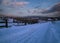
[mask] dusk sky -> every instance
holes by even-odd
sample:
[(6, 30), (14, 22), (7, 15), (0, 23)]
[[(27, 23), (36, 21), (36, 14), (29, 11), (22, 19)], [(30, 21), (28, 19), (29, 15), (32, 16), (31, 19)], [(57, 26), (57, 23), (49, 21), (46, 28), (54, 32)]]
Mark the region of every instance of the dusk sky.
[[(60, 0), (0, 0), (0, 9), (3, 9), (3, 14), (12, 14), (17, 15), (17, 13), (20, 17), (22, 14), (25, 15), (32, 14), (30, 15), (35, 14), (33, 15), (41, 14), (39, 13), (45, 9), (49, 9), (54, 5), (60, 2)], [(1, 11), (0, 13), (2, 13)]]

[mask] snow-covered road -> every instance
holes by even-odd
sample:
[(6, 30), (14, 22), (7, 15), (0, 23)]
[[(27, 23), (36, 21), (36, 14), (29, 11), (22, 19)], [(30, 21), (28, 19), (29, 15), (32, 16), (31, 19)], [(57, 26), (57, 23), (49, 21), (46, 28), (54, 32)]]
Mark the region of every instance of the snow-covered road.
[(0, 43), (60, 43), (60, 36), (59, 38), (60, 34), (60, 21), (58, 21), (54, 23), (49, 22), (40, 24), (41, 23), (31, 25), (23, 26), (14, 26), (9, 28), (1, 29), (0, 30)]

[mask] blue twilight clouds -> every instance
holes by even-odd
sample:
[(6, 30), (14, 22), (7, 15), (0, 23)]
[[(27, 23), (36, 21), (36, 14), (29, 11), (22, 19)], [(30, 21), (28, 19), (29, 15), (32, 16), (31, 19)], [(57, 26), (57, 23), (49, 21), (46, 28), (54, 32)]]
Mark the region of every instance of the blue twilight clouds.
[(19, 14), (25, 14), (23, 13), (29, 14), (29, 10), (32, 10), (30, 11), (31, 13), (33, 8), (33, 10), (38, 9), (47, 9), (51, 7), (57, 3), (59, 3), (60, 1), (60, 0), (0, 0), (0, 9), (1, 9), (5, 10), (2, 12), (5, 14), (16, 14), (14, 15)]

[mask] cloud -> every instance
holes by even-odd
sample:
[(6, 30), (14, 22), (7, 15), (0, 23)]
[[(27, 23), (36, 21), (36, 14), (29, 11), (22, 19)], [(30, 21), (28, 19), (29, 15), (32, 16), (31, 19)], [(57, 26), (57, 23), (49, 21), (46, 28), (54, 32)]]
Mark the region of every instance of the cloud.
[(0, 0), (0, 4), (2, 4), (2, 0)]
[(17, 12), (17, 14), (25, 14), (22, 12)]
[(28, 13), (35, 14), (39, 14), (45, 9), (37, 9), (33, 8), (35, 9), (30, 9), (29, 8)]
[(3, 0), (2, 4), (4, 5), (8, 5), (9, 4), (9, 0)]
[(60, 11), (60, 3), (58, 3), (54, 5), (51, 9), (53, 11)]
[(51, 8), (43, 11), (42, 13), (51, 13), (56, 12), (60, 12), (60, 3), (56, 3), (55, 5), (51, 6)]
[(3, 5), (12, 6), (10, 5), (15, 6), (25, 6), (26, 5), (30, 3), (25, 1), (21, 2), (12, 2), (9, 0), (3, 0)]
[(18, 2), (14, 3), (16, 6), (23, 6), (29, 4), (29, 2)]

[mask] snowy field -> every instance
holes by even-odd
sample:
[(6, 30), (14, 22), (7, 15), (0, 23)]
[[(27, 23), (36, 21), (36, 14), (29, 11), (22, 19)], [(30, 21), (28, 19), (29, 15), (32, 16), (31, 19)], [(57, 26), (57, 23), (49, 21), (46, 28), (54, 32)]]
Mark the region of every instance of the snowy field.
[(56, 21), (52, 23), (51, 22), (41, 23), (34, 24), (30, 25), (22, 26), (14, 26), (7, 28), (0, 29), (0, 43), (60, 43), (60, 21)]

